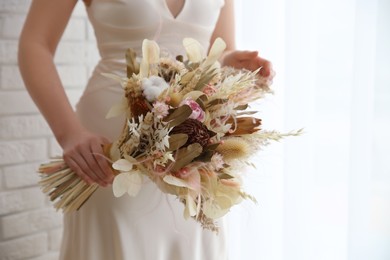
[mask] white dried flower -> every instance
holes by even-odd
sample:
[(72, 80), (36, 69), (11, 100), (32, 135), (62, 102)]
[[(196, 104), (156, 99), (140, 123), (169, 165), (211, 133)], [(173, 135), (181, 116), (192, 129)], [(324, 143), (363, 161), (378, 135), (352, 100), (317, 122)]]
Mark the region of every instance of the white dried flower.
[(152, 77), (142, 79), (142, 83), (141, 86), (144, 95), (149, 102), (154, 102), (157, 98), (163, 91), (169, 87), (168, 83), (162, 78), (157, 76), (150, 76)]
[(218, 170), (222, 169), (224, 164), (223, 157), (221, 154), (217, 153), (215, 153), (211, 158), (211, 164), (214, 169), (218, 171)]

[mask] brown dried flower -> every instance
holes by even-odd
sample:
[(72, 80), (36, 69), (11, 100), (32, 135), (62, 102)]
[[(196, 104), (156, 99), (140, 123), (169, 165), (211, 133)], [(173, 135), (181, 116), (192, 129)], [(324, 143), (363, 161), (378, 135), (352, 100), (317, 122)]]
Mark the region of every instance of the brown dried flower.
[(195, 119), (191, 119), (189, 118), (179, 125), (175, 126), (171, 131), (170, 133), (173, 134), (186, 134), (188, 135), (188, 139), (185, 145), (183, 146), (187, 146), (194, 143), (198, 143), (203, 147), (207, 146), (209, 143), (210, 138), (215, 135), (215, 133), (211, 131), (208, 130), (206, 126), (199, 121)]

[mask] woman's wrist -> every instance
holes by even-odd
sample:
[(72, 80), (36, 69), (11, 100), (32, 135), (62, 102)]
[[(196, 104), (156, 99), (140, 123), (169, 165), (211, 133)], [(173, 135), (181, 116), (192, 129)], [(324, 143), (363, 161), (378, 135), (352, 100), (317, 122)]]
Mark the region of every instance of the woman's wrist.
[(77, 122), (78, 123), (71, 124), (61, 128), (56, 132), (54, 133), (57, 141), (60, 145), (62, 147), (71, 139), (76, 136), (78, 136), (82, 133), (86, 131), (86, 130), (81, 124)]

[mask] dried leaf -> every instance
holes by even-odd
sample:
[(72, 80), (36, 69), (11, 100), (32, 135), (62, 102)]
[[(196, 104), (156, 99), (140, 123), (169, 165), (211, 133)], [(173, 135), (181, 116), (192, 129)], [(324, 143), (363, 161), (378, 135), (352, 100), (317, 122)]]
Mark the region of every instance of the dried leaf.
[(211, 101), (207, 104), (207, 107), (213, 106), (215, 105), (227, 103), (229, 100), (227, 99), (215, 99)]
[(221, 144), (219, 143), (213, 143), (215, 144), (211, 144), (206, 147), (207, 150), (212, 150), (213, 151)]
[(179, 187), (183, 187), (190, 188), (190, 187), (187, 181), (179, 178), (169, 174), (165, 176), (164, 176), (163, 180), (167, 183), (171, 185)]
[(166, 150), (169, 151), (173, 151), (178, 149), (186, 143), (188, 139), (188, 135), (186, 134), (174, 134), (169, 136), (169, 149)]
[(203, 65), (205, 67), (213, 65), (220, 57), (225, 49), (226, 49), (226, 44), (221, 38), (217, 38), (214, 42), (210, 50), (207, 58)]
[(183, 96), (183, 99), (190, 98), (193, 100), (196, 100), (202, 96), (203, 96), (207, 97), (206, 96), (202, 91), (198, 91), (194, 90), (196, 91), (192, 91)]
[(139, 72), (140, 67), (138, 62), (136, 60), (136, 56), (137, 56), (136, 52), (132, 49), (128, 48), (126, 52), (127, 73), (127, 75), (128, 78), (132, 77), (133, 74), (138, 74)]
[(145, 38), (142, 45), (142, 49), (143, 59), (145, 59), (146, 60), (148, 64), (154, 64), (159, 62), (160, 54), (160, 49), (158, 45), (155, 41), (151, 41), (146, 39)]
[(152, 64), (158, 63), (159, 59), (160, 51), (159, 47), (155, 41), (151, 41), (146, 39), (144, 39), (142, 46), (142, 52), (143, 56), (140, 67), (140, 72), (139, 74), (141, 78), (144, 78), (149, 76), (149, 66)]
[(114, 178), (113, 185), (113, 192), (115, 197), (120, 197), (126, 193), (127, 193), (131, 196), (136, 196), (141, 188), (142, 184), (142, 174), (138, 171), (131, 171), (133, 172), (128, 172), (122, 173), (118, 175)]
[(186, 51), (187, 56), (190, 62), (198, 62), (202, 61), (204, 54), (203, 56), (204, 51), (202, 45), (196, 40), (192, 38), (184, 38), (183, 41), (183, 45)]
[(198, 159), (203, 162), (210, 162), (212, 157), (214, 154), (214, 152), (209, 150), (205, 150), (197, 159)]
[(194, 88), (195, 90), (199, 90), (203, 89), (203, 87), (209, 83), (215, 76), (216, 75), (215, 70), (209, 70), (211, 71), (207, 71), (204, 75), (202, 75), (200, 79)]
[(181, 77), (180, 82), (183, 86), (190, 82), (194, 75), (195, 75), (196, 71), (191, 71), (189, 72), (188, 72)]
[(196, 216), (198, 212), (198, 208), (194, 200), (190, 195), (191, 194), (187, 194), (185, 201), (185, 210), (184, 214), (185, 218), (189, 218), (187, 217), (191, 216), (193, 217)]
[(187, 105), (183, 105), (177, 108), (171, 113), (166, 117), (162, 120), (169, 123), (168, 126), (170, 128), (178, 125), (185, 121), (192, 113), (192, 109)]
[(260, 130), (261, 120), (261, 119), (253, 117), (238, 117), (235, 122), (231, 119), (228, 120), (227, 123), (236, 123), (236, 125), (233, 124), (232, 127), (235, 131), (231, 133), (232, 132), (227, 133), (227, 135), (240, 135), (251, 134), (255, 132)]
[(176, 154), (176, 160), (172, 168), (173, 172), (177, 171), (191, 162), (202, 153), (202, 146), (198, 143), (194, 143), (184, 148), (179, 149)]
[(118, 103), (113, 105), (110, 109), (106, 116), (106, 120), (107, 119), (119, 116), (119, 115), (123, 114), (127, 111), (128, 107), (126, 96), (125, 98), (124, 96), (120, 99), (122, 100)]
[(208, 217), (212, 219), (216, 219), (220, 218), (226, 214), (229, 210), (229, 208), (221, 208), (219, 204), (218, 205), (216, 201), (208, 200), (203, 203), (203, 213)]
[(115, 170), (122, 171), (124, 172), (132, 170), (134, 164), (125, 159), (120, 159), (116, 161), (115, 161), (112, 166)]
[(245, 105), (241, 105), (234, 108), (236, 110), (244, 110), (248, 108), (248, 104), (243, 104)]

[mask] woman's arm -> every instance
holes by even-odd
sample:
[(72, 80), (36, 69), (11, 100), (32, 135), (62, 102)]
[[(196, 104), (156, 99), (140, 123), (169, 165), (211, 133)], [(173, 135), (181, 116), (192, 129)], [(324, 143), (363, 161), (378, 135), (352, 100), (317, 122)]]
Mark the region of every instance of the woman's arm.
[(231, 66), (239, 69), (244, 68), (253, 71), (261, 67), (260, 75), (264, 77), (268, 77), (271, 81), (274, 74), (272, 69), (272, 65), (269, 61), (258, 56), (258, 51), (240, 51), (236, 50), (235, 39), (235, 33), (234, 0), (225, 0), (225, 4), (221, 11), (216, 27), (211, 38), (211, 43), (215, 42), (215, 39), (219, 37), (223, 39), (226, 43), (227, 47), (221, 59), (221, 64), (224, 66)]
[(101, 144), (106, 143), (107, 140), (88, 131), (82, 126), (74, 112), (69, 102), (61, 82), (53, 60), (58, 43), (68, 22), (77, 0), (63, 0), (59, 1), (47, 0), (33, 0), (20, 37), (18, 58), (20, 70), (27, 89), (36, 104), (47, 121), (57, 140), (63, 149), (65, 162), (85, 180), (90, 183), (97, 182), (105, 187), (112, 179), (112, 173), (107, 161), (100, 157), (96, 157), (92, 154), (102, 154)]

